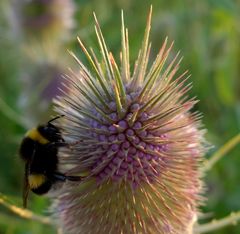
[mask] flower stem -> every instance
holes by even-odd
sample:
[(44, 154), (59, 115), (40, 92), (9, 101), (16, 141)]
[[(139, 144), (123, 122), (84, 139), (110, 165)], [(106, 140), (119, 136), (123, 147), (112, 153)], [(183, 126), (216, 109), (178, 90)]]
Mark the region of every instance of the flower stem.
[(236, 225), (237, 223), (240, 219), (240, 211), (238, 212), (233, 212), (229, 215), (224, 218), (217, 220), (212, 220), (211, 222), (204, 224), (198, 226), (194, 228), (194, 233), (196, 234), (205, 233), (217, 230), (230, 225)]
[(53, 225), (53, 224), (49, 218), (47, 217), (35, 214), (29, 210), (21, 208), (11, 204), (5, 200), (4, 196), (0, 195), (0, 204), (2, 205), (12, 212), (23, 218), (33, 220), (41, 223), (47, 225)]
[(234, 137), (232, 138), (226, 143), (217, 151), (210, 157), (210, 159), (205, 161), (202, 170), (205, 172), (210, 170), (214, 165), (218, 161), (231, 150), (237, 145), (240, 143), (240, 133)]

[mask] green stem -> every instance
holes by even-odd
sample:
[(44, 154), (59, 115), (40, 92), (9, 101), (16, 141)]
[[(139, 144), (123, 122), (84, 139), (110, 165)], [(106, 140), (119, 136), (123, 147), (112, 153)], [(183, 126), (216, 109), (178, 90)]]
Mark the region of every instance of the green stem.
[(0, 109), (3, 114), (8, 118), (21, 126), (27, 129), (28, 124), (27, 123), (24, 119), (20, 117), (18, 113), (13, 110), (0, 96)]
[(197, 226), (194, 229), (194, 233), (198, 234), (203, 233), (207, 233), (213, 231), (215, 231), (224, 227), (231, 225), (236, 225), (237, 223), (240, 219), (240, 211), (235, 213), (233, 212), (229, 215), (224, 218), (217, 220), (212, 220), (211, 222)]
[(210, 159), (205, 161), (203, 167), (203, 171), (205, 172), (210, 170), (213, 166), (218, 161), (231, 150), (238, 144), (240, 143), (240, 133), (234, 137), (232, 138), (226, 143), (216, 152), (210, 157)]

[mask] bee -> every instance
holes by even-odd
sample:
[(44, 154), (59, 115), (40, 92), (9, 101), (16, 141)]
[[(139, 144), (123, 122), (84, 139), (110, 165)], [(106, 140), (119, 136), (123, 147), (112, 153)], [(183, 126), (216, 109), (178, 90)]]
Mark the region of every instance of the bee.
[(42, 195), (47, 193), (51, 188), (54, 183), (59, 182), (63, 182), (67, 180), (72, 181), (79, 181), (83, 180), (81, 176), (68, 176), (62, 173), (58, 172), (58, 151), (59, 147), (68, 147), (72, 144), (76, 144), (79, 142), (71, 143), (67, 143), (62, 137), (60, 129), (53, 124), (52, 122), (59, 118), (64, 116), (61, 115), (54, 118), (49, 121), (45, 124), (38, 126), (29, 130), (26, 134), (22, 141), (20, 146), (19, 153), (21, 158), (25, 163), (24, 183), (23, 190), (23, 207), (26, 208), (27, 204), (28, 195), (30, 190), (34, 193), (38, 195)]

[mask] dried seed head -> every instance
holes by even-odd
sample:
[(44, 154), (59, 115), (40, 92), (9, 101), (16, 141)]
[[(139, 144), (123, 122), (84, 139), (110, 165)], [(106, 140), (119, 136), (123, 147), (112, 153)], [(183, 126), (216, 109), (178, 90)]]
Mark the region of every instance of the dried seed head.
[(121, 63), (120, 68), (116, 63), (113, 56), (108, 50), (97, 20), (95, 27), (104, 67), (96, 57), (94, 51), (88, 51), (79, 38), (79, 43), (89, 62), (88, 68), (72, 54), (79, 64), (81, 72), (73, 73), (65, 78), (71, 83), (64, 95), (55, 101), (57, 112), (66, 116), (60, 124), (64, 135), (70, 141), (80, 140), (82, 142), (69, 149), (64, 149), (60, 154), (60, 161), (65, 168), (71, 167), (67, 174), (78, 174), (87, 176), (86, 180), (79, 184), (68, 183), (61, 189), (61, 195), (55, 200), (54, 209), (66, 233), (191, 233), (192, 226), (196, 219), (197, 207), (201, 199), (200, 194), (202, 186), (200, 179), (199, 163), (205, 150), (203, 145), (204, 141), (199, 114), (189, 112), (196, 102), (195, 98), (188, 100), (185, 95), (190, 88), (185, 73), (173, 79), (179, 67), (178, 53), (170, 63), (167, 59), (173, 44), (168, 47), (166, 39), (153, 64), (147, 69), (150, 50), (149, 38), (151, 15), (150, 11), (141, 49), (132, 75), (130, 71), (128, 39), (128, 32), (124, 25), (124, 20), (122, 15), (122, 40)]

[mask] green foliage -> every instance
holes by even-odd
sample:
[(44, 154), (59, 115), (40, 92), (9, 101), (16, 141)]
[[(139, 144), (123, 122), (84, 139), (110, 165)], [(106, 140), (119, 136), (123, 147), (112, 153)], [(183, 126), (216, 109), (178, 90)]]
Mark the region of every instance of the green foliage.
[[(73, 50), (81, 59), (82, 55), (75, 37), (78, 36), (89, 45), (96, 45), (93, 29), (93, 20), (92, 11), (96, 12), (109, 48), (113, 53), (117, 54), (121, 46), (120, 29), (121, 8), (124, 10), (126, 24), (129, 30), (130, 52), (131, 62), (137, 55), (137, 50), (140, 46), (147, 14), (150, 4), (153, 4), (153, 17), (151, 38), (153, 51), (152, 59), (157, 52), (166, 36), (175, 41), (175, 51), (181, 50), (181, 53), (184, 57), (181, 68), (181, 72), (188, 68), (192, 76), (193, 86), (192, 95), (197, 95), (200, 101), (197, 107), (204, 115), (203, 122), (208, 130), (207, 139), (216, 147), (210, 151), (209, 155), (218, 149), (229, 139), (240, 132), (240, 42), (239, 18), (240, 6), (238, 1), (231, 0), (183, 1), (165, 1), (161, 0), (143, 1), (134, 0), (96, 1), (75, 0), (75, 27), (68, 40), (63, 43), (51, 42), (53, 44), (58, 44), (58, 47), (46, 52), (45, 56), (52, 55), (46, 61), (66, 69), (73, 59), (67, 55), (66, 48)], [(21, 205), (23, 167), (17, 155), (17, 149), (22, 136), (27, 128), (49, 118), (49, 106), (50, 100), (43, 101), (43, 97), (39, 96), (32, 101), (34, 93), (25, 88), (24, 78), (28, 77), (27, 81), (35, 84), (36, 80), (32, 72), (42, 65), (45, 59), (38, 59), (39, 50), (35, 51), (34, 60), (31, 51), (36, 44), (31, 44), (19, 34), (20, 29), (13, 18), (18, 16), (11, 12), (12, 8), (7, 0), (0, 2), (0, 129), (0, 192), (11, 197), (15, 204)], [(209, 214), (210, 218), (204, 218), (200, 221), (204, 223), (214, 218), (221, 218), (233, 211), (240, 211), (240, 189), (239, 185), (240, 177), (238, 165), (240, 165), (240, 146), (237, 146), (212, 168), (206, 175), (207, 195), (207, 201), (203, 211)], [(33, 221), (22, 219), (0, 206), (0, 233), (16, 234), (37, 233), (57, 233), (49, 227)], [(46, 198), (36, 197), (31, 193), (29, 207), (37, 213), (43, 214), (47, 207)], [(226, 227), (213, 233), (239, 233), (240, 225)], [(39, 112), (46, 113), (39, 116)], [(26, 54), (26, 46), (29, 50)]]

